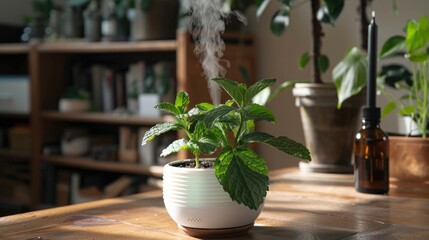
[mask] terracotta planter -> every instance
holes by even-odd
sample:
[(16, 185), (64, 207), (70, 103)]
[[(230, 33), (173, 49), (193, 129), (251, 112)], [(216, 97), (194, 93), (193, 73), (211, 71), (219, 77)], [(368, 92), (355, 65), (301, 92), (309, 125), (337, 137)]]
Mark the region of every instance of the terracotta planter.
[(337, 173), (353, 173), (352, 163), (353, 145), (353, 140), (359, 126), (361, 107), (365, 100), (365, 95), (362, 93), (347, 100), (339, 111), (337, 108), (337, 95), (335, 86), (332, 84), (302, 84), (296, 84), (292, 92), (296, 98), (296, 106), (300, 108), (301, 119), (303, 127), (306, 145), (310, 151), (312, 159), (311, 163), (305, 162), (300, 162), (300, 167), (301, 171), (312, 172)]
[(259, 215), (262, 209), (262, 204), (257, 211), (252, 210), (245, 206), (232, 201), (228, 194), (222, 188), (215, 175), (214, 169), (201, 169), (176, 167), (178, 163), (191, 160), (180, 160), (164, 165), (163, 181), (163, 196), (166, 209), (170, 216), (178, 225), (183, 230), (188, 234), (195, 237), (220, 237), (240, 235), (245, 233), (253, 226), (254, 222)]
[(389, 136), (389, 171), (390, 177), (395, 178), (399, 180), (412, 181), (418, 180), (419, 181), (429, 181), (429, 138), (411, 137), (407, 137)]

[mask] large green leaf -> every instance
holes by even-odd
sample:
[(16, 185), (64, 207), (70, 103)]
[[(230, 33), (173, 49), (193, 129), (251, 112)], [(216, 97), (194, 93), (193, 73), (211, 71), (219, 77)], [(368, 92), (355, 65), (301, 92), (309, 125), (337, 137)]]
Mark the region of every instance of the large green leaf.
[(272, 33), (278, 36), (282, 35), (285, 32), (289, 25), (290, 21), (290, 8), (288, 5), (284, 5), (281, 9), (277, 10), (273, 16), (272, 15), (270, 27)]
[(328, 23), (333, 25), (341, 13), (344, 7), (344, 0), (324, 0), (325, 4), (318, 10), (317, 17), (318, 20), (324, 23)]
[(270, 86), (271, 86), (277, 81), (274, 79), (263, 79), (258, 81), (247, 89), (247, 98), (245, 104), (249, 104), (253, 98), (255, 96), (263, 90)]
[(380, 54), (380, 58), (385, 58), (390, 56), (395, 55), (396, 52), (404, 48), (405, 46), (405, 37), (397, 35), (390, 37), (383, 45)]
[(381, 117), (383, 118), (390, 114), (396, 107), (397, 106), (395, 102), (389, 102), (383, 109)]
[(146, 132), (144, 136), (142, 141), (142, 145), (144, 145), (149, 142), (153, 140), (155, 137), (160, 135), (166, 132), (173, 130), (178, 130), (179, 128), (179, 126), (174, 122), (163, 122), (165, 123), (161, 123), (157, 124), (151, 128), (150, 129), (150, 130)]
[(219, 84), (222, 89), (224, 89), (227, 94), (240, 106), (244, 106), (244, 102), (246, 99), (247, 93), (246, 95), (247, 89), (247, 87), (243, 84), (237, 82), (233, 80), (231, 80), (224, 78), (216, 78), (211, 81), (215, 81), (218, 85)]
[(175, 101), (175, 105), (178, 110), (179, 108), (180, 113), (184, 113), (185, 111), (185, 109), (190, 102), (189, 98), (188, 93), (184, 92), (179, 92), (176, 97)]
[(230, 112), (235, 111), (235, 108), (230, 106), (222, 105), (207, 112), (206, 111), (204, 122), (205, 120), (206, 127), (211, 128), (216, 120), (229, 114)]
[(406, 106), (400, 109), (399, 114), (403, 116), (411, 116), (416, 113), (416, 107), (412, 105), (407, 105), (409, 106)]
[(409, 21), (407, 25), (406, 43), (407, 51), (411, 53), (412, 52), (426, 47), (427, 43), (429, 40), (429, 21), (427, 16), (424, 16), (420, 18), (418, 22), (414, 21)]
[(410, 86), (413, 84), (412, 79), (412, 73), (405, 67), (401, 65), (397, 64), (390, 64), (382, 66), (381, 71), (379, 75), (384, 77), (384, 84), (393, 88), (396, 88), (398, 83), (403, 82)]
[(362, 88), (366, 85), (366, 79), (367, 63), (366, 54), (357, 47), (353, 47), (346, 55), (343, 60), (338, 63), (333, 70), (332, 74), (335, 85), (337, 90), (338, 100), (338, 108), (340, 108), (342, 103), (347, 99), (352, 96), (360, 92)]
[(329, 59), (327, 56), (328, 55), (321, 55), (318, 62), (319, 68), (322, 73), (325, 73), (329, 67), (330, 64)]
[(256, 9), (257, 7), (256, 16), (259, 18), (260, 17), (268, 5), (270, 1), (271, 0), (255, 0), (256, 2)]
[(305, 68), (308, 63), (311, 59), (311, 55), (307, 52), (306, 52), (302, 54), (299, 59), (298, 65), (301, 70)]
[(426, 62), (428, 60), (429, 56), (426, 52), (415, 52), (413, 53), (407, 54), (406, 56), (411, 62), (422, 63)]
[(292, 156), (311, 161), (311, 158), (309, 150), (303, 145), (302, 144), (288, 138), (284, 136), (279, 136), (281, 137), (274, 138), (267, 141), (265, 142), (268, 144), (278, 149), (279, 150)]
[(168, 148), (163, 149), (161, 155), (159, 156), (164, 157), (169, 155), (172, 153), (174, 153), (187, 148), (187, 140), (183, 139), (179, 139), (174, 141), (167, 147)]
[(271, 110), (270, 111), (267, 107), (257, 104), (252, 104), (244, 108), (244, 120), (254, 120), (258, 121), (261, 120), (265, 120), (270, 122), (275, 123), (275, 118)]
[(234, 150), (227, 149), (216, 158), (215, 167), (215, 172), (217, 177), (223, 188), (235, 202), (241, 203), (250, 208), (256, 210), (263, 202), (267, 192), (269, 183), (267, 175), (268, 171), (264, 161), (254, 152), (247, 148)]

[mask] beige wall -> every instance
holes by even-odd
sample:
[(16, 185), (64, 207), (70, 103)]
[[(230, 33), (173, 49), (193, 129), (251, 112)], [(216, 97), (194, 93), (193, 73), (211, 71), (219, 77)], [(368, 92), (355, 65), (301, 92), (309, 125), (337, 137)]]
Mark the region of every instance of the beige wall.
[[(284, 35), (280, 37), (273, 36), (269, 30), (269, 22), (278, 5), (276, 0), (271, 2), (265, 12), (258, 21), (254, 16), (255, 9), (249, 9), (248, 16), (248, 26), (251, 32), (255, 33), (258, 45), (257, 50), (258, 55), (257, 62), (258, 78), (275, 77), (280, 82), (287, 80), (308, 80), (310, 76), (309, 68), (302, 71), (298, 70), (297, 60), (302, 53), (310, 50), (310, 8), (308, 2), (292, 10), (290, 27)], [(323, 40), (323, 52), (330, 57), (331, 69), (340, 60), (347, 48), (353, 45), (360, 44), (359, 33), (359, 21), (356, 11), (358, 0), (346, 0), (345, 9), (334, 27), (324, 25), (325, 38)], [(377, 23), (379, 27), (379, 47), (390, 36), (394, 34), (401, 34), (401, 30), (407, 19), (420, 17), (424, 14), (429, 14), (429, 0), (396, 0), (399, 11), (398, 16), (393, 13), (391, 0), (375, 0), (372, 8), (376, 13)], [(294, 100), (290, 90), (270, 104), (277, 118), (277, 124), (273, 126), (269, 124), (262, 125), (262, 129), (276, 135), (286, 135), (298, 141), (304, 141), (298, 109), (294, 106)], [(264, 145), (261, 149), (263, 157), (268, 161), (270, 169), (274, 169), (289, 166), (296, 165), (299, 161)], [(397, 128), (396, 116), (393, 115), (382, 121), (382, 128), (389, 131), (393, 131)], [(330, 81), (330, 70), (324, 76), (324, 81)], [(378, 105), (383, 106), (382, 97), (379, 97)]]

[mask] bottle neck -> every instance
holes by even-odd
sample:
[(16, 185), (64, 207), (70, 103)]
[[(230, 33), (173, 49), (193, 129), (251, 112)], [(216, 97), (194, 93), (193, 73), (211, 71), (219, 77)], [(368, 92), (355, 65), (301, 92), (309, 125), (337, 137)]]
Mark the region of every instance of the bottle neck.
[(366, 119), (362, 119), (362, 128), (380, 128), (380, 120), (376, 120), (370, 119), (372, 120)]

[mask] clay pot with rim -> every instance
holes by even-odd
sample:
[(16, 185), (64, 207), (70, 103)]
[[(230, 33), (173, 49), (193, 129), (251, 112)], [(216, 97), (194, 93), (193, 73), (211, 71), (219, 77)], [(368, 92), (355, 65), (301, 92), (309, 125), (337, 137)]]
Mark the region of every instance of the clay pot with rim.
[[(243, 234), (253, 227), (254, 222), (262, 210), (263, 205), (262, 203), (258, 210), (253, 210), (232, 200), (229, 195), (225, 192), (215, 176), (215, 170), (212, 168), (195, 168), (179, 167), (195, 160), (178, 160), (165, 165), (163, 172), (163, 198), (166, 209), (171, 218), (177, 223), (179, 227), (189, 235), (195, 237), (229, 237)], [(214, 159), (206, 159), (202, 160), (214, 162)]]
[(333, 84), (326, 84), (298, 83), (293, 89), (293, 94), (296, 98), (296, 105), (300, 110), (302, 124), (304, 132), (306, 146), (310, 151), (312, 158), (312, 162), (300, 162), (300, 170), (306, 172), (341, 173), (353, 173), (352, 161), (353, 149), (353, 139), (358, 129), (361, 109), (365, 100), (365, 94), (363, 92), (350, 98), (343, 103), (341, 109), (337, 109), (337, 105), (338, 101), (336, 89)]

